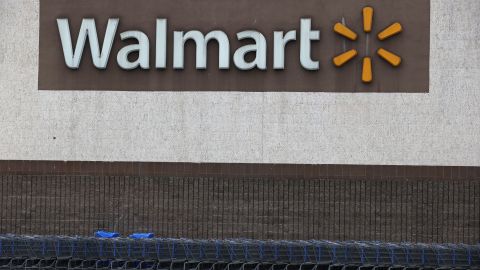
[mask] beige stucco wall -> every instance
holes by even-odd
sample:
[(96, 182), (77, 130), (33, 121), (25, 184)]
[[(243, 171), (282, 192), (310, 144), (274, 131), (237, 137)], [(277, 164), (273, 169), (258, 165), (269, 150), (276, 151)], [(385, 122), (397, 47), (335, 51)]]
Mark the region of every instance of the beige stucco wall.
[(480, 167), (480, 26), (480, 2), (476, 0), (431, 0), (431, 33), (430, 94), (345, 94), (323, 93), (264, 93), (126, 92), (38, 91), (37, 84), (38, 68), (39, 0), (0, 0), (0, 159), (139, 161), (227, 162), (339, 164), (463, 165)]

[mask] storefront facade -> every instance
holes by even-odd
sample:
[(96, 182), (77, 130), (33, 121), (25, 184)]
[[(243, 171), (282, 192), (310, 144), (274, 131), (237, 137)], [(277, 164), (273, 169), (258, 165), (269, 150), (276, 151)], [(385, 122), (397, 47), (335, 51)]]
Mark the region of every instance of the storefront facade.
[[(479, 243), (480, 232), (480, 55), (477, 0), (335, 1), (308, 1), (306, 9), (283, 0), (277, 13), (272, 11), (273, 1), (261, 5), (249, 0), (237, 4), (243, 15), (230, 15), (237, 3), (209, 0), (208, 5), (164, 1), (154, 7), (123, 0), (125, 7), (108, 2), (72, 1), (55, 0), (1, 0), (0, 5), (0, 105), (0, 152), (2, 233), (90, 235), (94, 229), (118, 230), (124, 233), (135, 231), (154, 231), (158, 236), (204, 238), (317, 239)], [(205, 37), (212, 30), (223, 31), (228, 38), (230, 50), (222, 56), (221, 44), (209, 46), (203, 60), (191, 41), (185, 50), (182, 63), (173, 32), (198, 30)], [(75, 62), (75, 50), (83, 19), (95, 18), (101, 48), (108, 48), (108, 19), (118, 18), (108, 58), (99, 48), (98, 59), (92, 58), (90, 38), (86, 43), (80, 64)], [(256, 43), (255, 58), (241, 54), (242, 42), (236, 34), (253, 29), (258, 33), (243, 33)], [(283, 31), (283, 42), (289, 31), (295, 31), (295, 41), (275, 53), (275, 32)], [(404, 27), (392, 39), (383, 40), (377, 35), (396, 22)], [(374, 7), (372, 33), (366, 30), (365, 7)], [(379, 47), (396, 54), (403, 61), (398, 65), (378, 53)], [(70, 55), (61, 35), (67, 24), (58, 19), (68, 19), (70, 32)], [(333, 59), (351, 50), (356, 50), (356, 56), (343, 65)], [(334, 29), (336, 22), (346, 26), (359, 36), (354, 40), (349, 39), (349, 33)], [(123, 41), (120, 34), (137, 30), (134, 40)], [(141, 36), (149, 39), (148, 50), (141, 46)], [(137, 44), (131, 56), (123, 48)], [(167, 31), (161, 32), (162, 18)], [(265, 35), (265, 49), (261, 38), (259, 33)]]

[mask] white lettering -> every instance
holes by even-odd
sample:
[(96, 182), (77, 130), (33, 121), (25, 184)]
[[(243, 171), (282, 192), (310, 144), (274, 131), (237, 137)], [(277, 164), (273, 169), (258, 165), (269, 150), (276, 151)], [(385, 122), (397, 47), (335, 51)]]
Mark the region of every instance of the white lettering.
[[(102, 47), (100, 48), (95, 20), (90, 18), (84, 19), (83, 18), (75, 48), (72, 44), (72, 40), (68, 19), (58, 18), (57, 22), (66, 65), (72, 69), (78, 69), (80, 65), (87, 38), (88, 38), (94, 66), (99, 69), (106, 69), (119, 23), (119, 18), (109, 18)], [(214, 39), (218, 44), (219, 52), (219, 58), (218, 68), (224, 70), (230, 68), (230, 44), (228, 36), (225, 32), (218, 30), (211, 31), (205, 35), (201, 31), (193, 30), (189, 32), (179, 31), (173, 31), (173, 69), (185, 69), (185, 49), (188, 41), (194, 41), (196, 48), (196, 69), (207, 70), (208, 54), (208, 43)], [(251, 43), (238, 48), (233, 55), (233, 60), (235, 67), (241, 70), (249, 70), (256, 69), (267, 70), (267, 40), (263, 34), (254, 30), (248, 30), (237, 33), (238, 41), (251, 40)], [(137, 43), (125, 46), (117, 53), (117, 62), (120, 68), (130, 70), (138, 68), (145, 69), (150, 69), (150, 45), (149, 38), (144, 32), (132, 30), (121, 33), (120, 37), (122, 41), (128, 39), (136, 39)], [(302, 18), (300, 22), (300, 63), (303, 68), (309, 70), (319, 70), (319, 61), (312, 59), (312, 42), (320, 40), (320, 30), (311, 30), (312, 26), (311, 18)], [(278, 70), (285, 70), (286, 48), (289, 42), (297, 41), (297, 30), (285, 31), (273, 31), (273, 69)], [(167, 69), (167, 32), (168, 28), (167, 19), (160, 18), (156, 20), (155, 55), (155, 69)], [(138, 58), (133, 61), (129, 60), (132, 53), (138, 53)]]
[(74, 53), (73, 54), (72, 41), (68, 19), (57, 19), (57, 23), (60, 35), (66, 65), (72, 69), (78, 69), (81, 61), (87, 37), (88, 37), (89, 41), (93, 64), (100, 69), (105, 69), (107, 65), (117, 28), (120, 20), (115, 18), (113, 19), (109, 19), (101, 53), (100, 54), (99, 44), (95, 21), (94, 19), (83, 19), (77, 41)]
[(296, 31), (294, 30), (288, 32), (285, 36), (283, 31), (275, 31), (274, 34), (274, 69), (281, 70), (285, 69), (285, 48), (288, 42), (297, 40), (296, 39)]
[[(237, 34), (238, 40), (251, 39), (255, 40), (255, 44), (251, 44), (243, 46), (236, 50), (234, 57), (234, 62), (236, 67), (242, 70), (250, 70), (256, 67), (261, 70), (266, 70), (267, 66), (267, 47), (266, 38), (261, 33), (256, 31), (251, 30), (249, 31), (244, 31)], [(247, 62), (244, 57), (250, 52), (255, 52), (255, 58), (252, 62)]]
[(315, 41), (320, 39), (320, 31), (311, 31), (311, 19), (301, 19), (301, 24), (300, 47), (300, 60), (302, 67), (308, 70), (319, 70), (319, 62), (311, 60), (311, 41)]
[(174, 31), (174, 69), (184, 69), (184, 59), (185, 43), (189, 40), (193, 40), (196, 44), (196, 69), (207, 69), (207, 48), (208, 42), (214, 39), (219, 43), (219, 69), (229, 69), (230, 65), (230, 46), (228, 36), (222, 31), (211, 31), (205, 36), (199, 31), (194, 30), (186, 33), (179, 31)]
[(156, 68), (159, 69), (164, 69), (166, 68), (167, 56), (167, 20), (165, 19), (157, 19), (156, 36)]
[[(144, 33), (140, 31), (128, 31), (120, 34), (121, 40), (132, 39), (136, 39), (139, 43), (126, 46), (120, 50), (117, 56), (117, 62), (122, 69), (128, 70), (132, 70), (140, 66), (143, 69), (149, 69), (149, 51), (150, 49), (148, 36)], [(138, 52), (139, 55), (136, 61), (131, 62), (128, 58), (129, 54), (134, 52)]]

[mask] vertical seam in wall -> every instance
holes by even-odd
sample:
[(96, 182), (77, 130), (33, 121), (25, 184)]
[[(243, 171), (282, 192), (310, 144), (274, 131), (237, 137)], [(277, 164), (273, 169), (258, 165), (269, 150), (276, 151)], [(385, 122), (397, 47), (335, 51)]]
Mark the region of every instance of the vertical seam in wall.
[(261, 139), (261, 162), (265, 162), (264, 149), (264, 142), (265, 130), (264, 126), (265, 114), (265, 94), (267, 93), (262, 93), (262, 122)]

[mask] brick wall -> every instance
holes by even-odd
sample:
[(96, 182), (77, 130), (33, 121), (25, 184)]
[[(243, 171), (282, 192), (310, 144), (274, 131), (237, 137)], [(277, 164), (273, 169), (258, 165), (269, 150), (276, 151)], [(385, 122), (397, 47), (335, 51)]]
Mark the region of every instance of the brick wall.
[(298, 239), (369, 240), (427, 242), (451, 242), (478, 243), (480, 239), (480, 179), (430, 179), (387, 177), (353, 177), (308, 179), (292, 178), (193, 177), (137, 176), (92, 176), (58, 175), (54, 176), (38, 175), (5, 175), (0, 178), (0, 233), (35, 234), (90, 235), (97, 229), (116, 230), (125, 235), (135, 231), (151, 231), (160, 237), (217, 238)]

